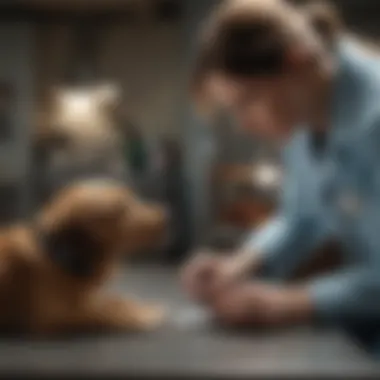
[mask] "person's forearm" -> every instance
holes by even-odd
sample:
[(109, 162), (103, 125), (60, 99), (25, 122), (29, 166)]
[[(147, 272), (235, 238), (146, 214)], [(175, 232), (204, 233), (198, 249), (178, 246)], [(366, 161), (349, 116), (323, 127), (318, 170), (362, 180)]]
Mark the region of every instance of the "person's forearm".
[(231, 258), (230, 263), (231, 270), (236, 273), (240, 273), (244, 277), (252, 273), (257, 273), (260, 269), (262, 265), (263, 260), (262, 259), (262, 254), (252, 249), (242, 248), (236, 252)]
[[(314, 306), (309, 291), (303, 287), (289, 286), (269, 286), (267, 290), (264, 290), (263, 296), (265, 301), (264, 303), (265, 307), (263, 320), (265, 324), (276, 326), (301, 325), (310, 323), (313, 318), (314, 320)], [(256, 311), (256, 313), (261, 311)]]
[(226, 310), (222, 310), (222, 314), (225, 312), (229, 313), (233, 312), (233, 308), (238, 311), (238, 318), (231, 322), (242, 322), (251, 325), (256, 325), (276, 327), (284, 326), (308, 324), (315, 316), (315, 311), (311, 296), (308, 290), (302, 287), (276, 285), (260, 282), (248, 282), (247, 284), (237, 288), (234, 293), (230, 294), (224, 304)]
[(273, 255), (275, 251), (278, 252), (282, 250), (282, 246), (286, 239), (286, 232), (289, 228), (287, 222), (283, 218), (275, 217), (268, 222), (257, 231), (253, 232), (250, 236), (235, 253), (231, 261), (231, 267), (234, 267), (234, 270), (246, 275), (253, 272), (258, 272), (264, 264), (265, 258), (266, 256)]
[(258, 231), (252, 234), (242, 247), (239, 256), (238, 265), (246, 265), (251, 269), (252, 267), (260, 271), (261, 275), (268, 278), (287, 279), (301, 263), (305, 258), (304, 254), (312, 249), (324, 239), (326, 234), (318, 219), (310, 218), (301, 218), (300, 216), (288, 217), (279, 215), (268, 223)]
[(288, 252), (294, 251), (288, 247), (298, 239), (294, 236), (299, 234), (296, 227), (290, 220), (277, 216), (269, 221), (257, 231), (253, 232), (251, 235), (237, 251), (232, 261), (235, 270), (245, 275), (249, 273), (257, 273), (265, 267), (272, 266), (273, 262), (281, 261), (284, 255), (288, 256)]
[(285, 324), (301, 324), (308, 323), (314, 319), (314, 313), (315, 315), (314, 307), (310, 293), (306, 288), (300, 287), (294, 287), (290, 286), (283, 289), (284, 292), (283, 303), (281, 310), (282, 315), (280, 316)]
[(289, 323), (306, 323), (314, 320), (318, 320), (324, 323), (341, 324), (350, 321), (358, 322), (363, 321), (369, 322), (374, 321), (378, 321), (380, 317), (380, 307), (378, 301), (380, 294), (380, 281), (378, 277), (378, 271), (371, 269), (359, 269), (350, 271), (338, 273), (317, 279), (312, 283), (300, 287), (296, 286), (288, 286), (283, 289), (282, 303), (279, 303), (283, 321)]
[(315, 310), (316, 317), (320, 320), (328, 323), (339, 324), (349, 320), (356, 322), (362, 320), (380, 320), (380, 304), (378, 301), (380, 298), (380, 287), (379, 270), (376, 264), (371, 267), (363, 268), (354, 268), (316, 279), (307, 285)]

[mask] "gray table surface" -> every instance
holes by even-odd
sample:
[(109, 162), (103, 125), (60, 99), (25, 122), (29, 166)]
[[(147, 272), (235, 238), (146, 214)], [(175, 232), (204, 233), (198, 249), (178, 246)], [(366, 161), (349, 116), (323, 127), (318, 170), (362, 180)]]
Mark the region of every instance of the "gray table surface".
[(380, 378), (379, 367), (340, 332), (305, 327), (280, 331), (263, 331), (239, 333), (223, 331), (212, 324), (203, 310), (198, 309), (183, 296), (178, 285), (178, 281), (173, 270), (154, 268), (137, 269), (133, 267), (127, 270), (113, 286), (116, 291), (127, 292), (142, 298), (165, 304), (170, 309), (169, 318), (165, 326), (155, 332), (147, 334), (79, 337), (62, 340), (28, 341), (20, 339), (1, 338), (0, 343), (0, 377), (5, 375), (42, 377), (57, 376), (127, 377), (154, 378), (225, 378), (286, 377), (302, 375), (349, 377), (361, 378), (366, 377)]

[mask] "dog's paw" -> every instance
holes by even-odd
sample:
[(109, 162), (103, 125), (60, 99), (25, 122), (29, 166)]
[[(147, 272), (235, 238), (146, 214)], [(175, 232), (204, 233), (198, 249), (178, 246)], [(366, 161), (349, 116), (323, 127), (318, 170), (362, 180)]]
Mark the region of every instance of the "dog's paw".
[(141, 332), (152, 330), (157, 328), (164, 323), (166, 314), (165, 308), (159, 306), (139, 303), (133, 300), (116, 298), (109, 300), (106, 304), (107, 307), (102, 308), (104, 320), (109, 327), (118, 329), (119, 330), (123, 330)]
[(136, 327), (140, 330), (143, 331), (153, 330), (159, 327), (164, 323), (166, 316), (166, 311), (164, 307), (151, 305), (147, 306), (143, 305), (139, 307), (135, 316)]

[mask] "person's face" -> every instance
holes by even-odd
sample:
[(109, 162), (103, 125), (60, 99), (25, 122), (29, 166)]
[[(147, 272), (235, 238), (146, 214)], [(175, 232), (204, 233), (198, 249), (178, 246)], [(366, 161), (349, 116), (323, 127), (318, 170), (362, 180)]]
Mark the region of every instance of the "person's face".
[(222, 107), (230, 113), (236, 123), (245, 130), (261, 136), (262, 137), (277, 140), (282, 140), (287, 138), (295, 127), (303, 120), (307, 111), (308, 101), (307, 83), (295, 75), (291, 75), (281, 74), (281, 75), (270, 77), (261, 77), (253, 79), (235, 78), (219, 75), (213, 75), (210, 81), (212, 96)]

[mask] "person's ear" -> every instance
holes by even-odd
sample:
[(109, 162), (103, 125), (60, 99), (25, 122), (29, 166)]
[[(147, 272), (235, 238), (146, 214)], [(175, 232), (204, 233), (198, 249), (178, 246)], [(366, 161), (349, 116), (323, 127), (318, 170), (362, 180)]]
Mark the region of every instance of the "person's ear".
[(337, 35), (343, 30), (344, 26), (341, 18), (337, 9), (330, 3), (323, 1), (318, 1), (305, 6), (303, 9), (306, 16), (309, 22), (318, 35), (320, 36), (325, 44), (330, 47), (334, 45)]

